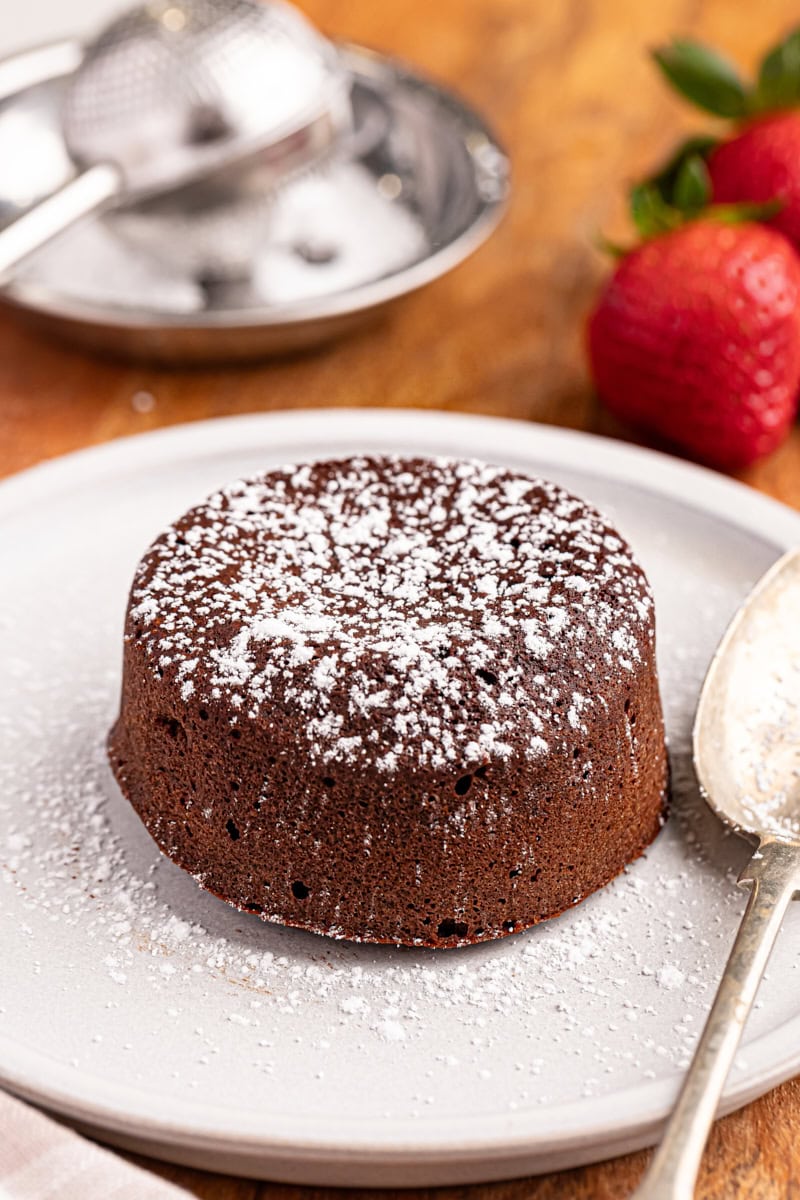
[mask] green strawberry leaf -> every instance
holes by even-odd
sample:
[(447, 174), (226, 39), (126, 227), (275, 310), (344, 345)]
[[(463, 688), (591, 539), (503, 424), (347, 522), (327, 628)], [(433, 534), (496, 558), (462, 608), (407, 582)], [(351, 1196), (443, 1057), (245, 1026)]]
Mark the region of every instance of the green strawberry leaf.
[[(651, 180), (633, 187), (630, 194), (630, 205), (632, 217), (643, 242), (679, 229), (684, 225), (696, 219), (714, 220), (724, 224), (735, 225), (748, 222), (766, 222), (783, 208), (783, 202), (778, 199), (762, 203), (744, 202), (725, 204), (705, 204), (700, 207), (680, 209), (667, 203)], [(610, 240), (599, 234), (595, 240), (596, 247), (618, 261), (628, 255), (636, 246), (624, 246)], [(691, 197), (697, 197), (700, 193), (693, 182), (686, 185)]]
[(761, 63), (754, 100), (754, 107), (761, 111), (765, 111), (789, 107), (800, 103), (800, 28), (791, 32), (767, 54)]
[(645, 181), (657, 190), (665, 204), (687, 213), (693, 213), (711, 203), (711, 185), (705, 160), (712, 149), (718, 144), (717, 139), (706, 136), (692, 136), (684, 141), (657, 172)]
[(679, 144), (677, 148), (651, 180), (659, 189), (665, 197), (673, 196), (676, 179), (685, 161), (692, 156), (699, 156), (703, 159), (707, 158), (710, 153), (719, 143), (719, 139), (706, 135), (692, 135)]
[(686, 157), (678, 170), (674, 186), (673, 203), (682, 213), (693, 214), (708, 206), (711, 200), (712, 186), (708, 169), (702, 156), (695, 153)]
[(750, 108), (750, 96), (735, 67), (725, 58), (709, 48), (688, 39), (674, 39), (671, 44), (653, 51), (654, 60), (671, 84), (684, 96), (703, 109), (721, 117), (738, 118), (746, 115)]
[(648, 180), (632, 188), (630, 195), (630, 209), (633, 222), (642, 238), (647, 239), (669, 231), (680, 226), (682, 216), (670, 205), (666, 202), (656, 186)]

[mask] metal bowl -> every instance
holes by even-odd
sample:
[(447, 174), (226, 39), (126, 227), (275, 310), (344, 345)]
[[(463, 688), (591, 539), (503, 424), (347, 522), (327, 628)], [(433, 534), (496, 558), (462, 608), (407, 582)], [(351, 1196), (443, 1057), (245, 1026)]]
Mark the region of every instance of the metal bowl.
[[(0, 294), (0, 298), (45, 330), (105, 353), (178, 364), (241, 360), (313, 346), (349, 331), (378, 309), (449, 271), (479, 246), (494, 229), (502, 213), (508, 189), (508, 160), (484, 122), (455, 96), (396, 61), (356, 46), (339, 47), (353, 78), (353, 131), (324, 166), (288, 182), (272, 201), (269, 236), (254, 258), (249, 276), (232, 280), (198, 277), (190, 258), (163, 263), (137, 246), (135, 223), (148, 221), (147, 209), (133, 215), (123, 238), (107, 219), (90, 220), (41, 251)], [(60, 134), (59, 107), (66, 76), (80, 62), (80, 44), (61, 41), (0, 62), (0, 161), (15, 163), (14, 171), (0, 181), (0, 226), (73, 175), (73, 168)]]

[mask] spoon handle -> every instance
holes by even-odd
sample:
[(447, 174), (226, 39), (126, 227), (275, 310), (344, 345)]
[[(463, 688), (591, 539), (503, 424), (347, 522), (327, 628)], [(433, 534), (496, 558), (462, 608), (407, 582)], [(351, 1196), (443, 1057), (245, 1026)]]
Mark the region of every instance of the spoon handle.
[(105, 163), (91, 167), (67, 183), (0, 231), (0, 281), (27, 257), (82, 218), (99, 210), (120, 191), (121, 177), (119, 170), (111, 164)]
[(634, 1195), (635, 1200), (691, 1200), (702, 1155), (718, 1106), (719, 1099), (737, 1049), (744, 1026), (788, 905), (800, 888), (800, 850), (794, 845), (766, 840), (743, 871), (738, 882), (751, 885), (750, 896), (715, 999), (676, 1104), (650, 1166)]

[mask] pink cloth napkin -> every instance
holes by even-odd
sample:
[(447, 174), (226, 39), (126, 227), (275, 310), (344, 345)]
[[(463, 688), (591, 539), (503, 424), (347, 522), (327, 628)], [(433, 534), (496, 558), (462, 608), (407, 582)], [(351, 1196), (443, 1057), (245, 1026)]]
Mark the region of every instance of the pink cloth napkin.
[(0, 1092), (0, 1200), (187, 1200), (189, 1193), (146, 1172), (49, 1118), (42, 1113), (5, 1093)]

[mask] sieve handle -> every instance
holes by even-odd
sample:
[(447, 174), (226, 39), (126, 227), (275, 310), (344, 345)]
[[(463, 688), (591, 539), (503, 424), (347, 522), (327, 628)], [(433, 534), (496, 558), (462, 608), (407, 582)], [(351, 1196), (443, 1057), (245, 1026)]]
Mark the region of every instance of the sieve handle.
[(122, 177), (118, 167), (105, 163), (91, 167), (29, 210), (0, 231), (0, 282), (7, 282), (7, 276), (26, 258), (81, 219), (100, 210), (121, 192)]

